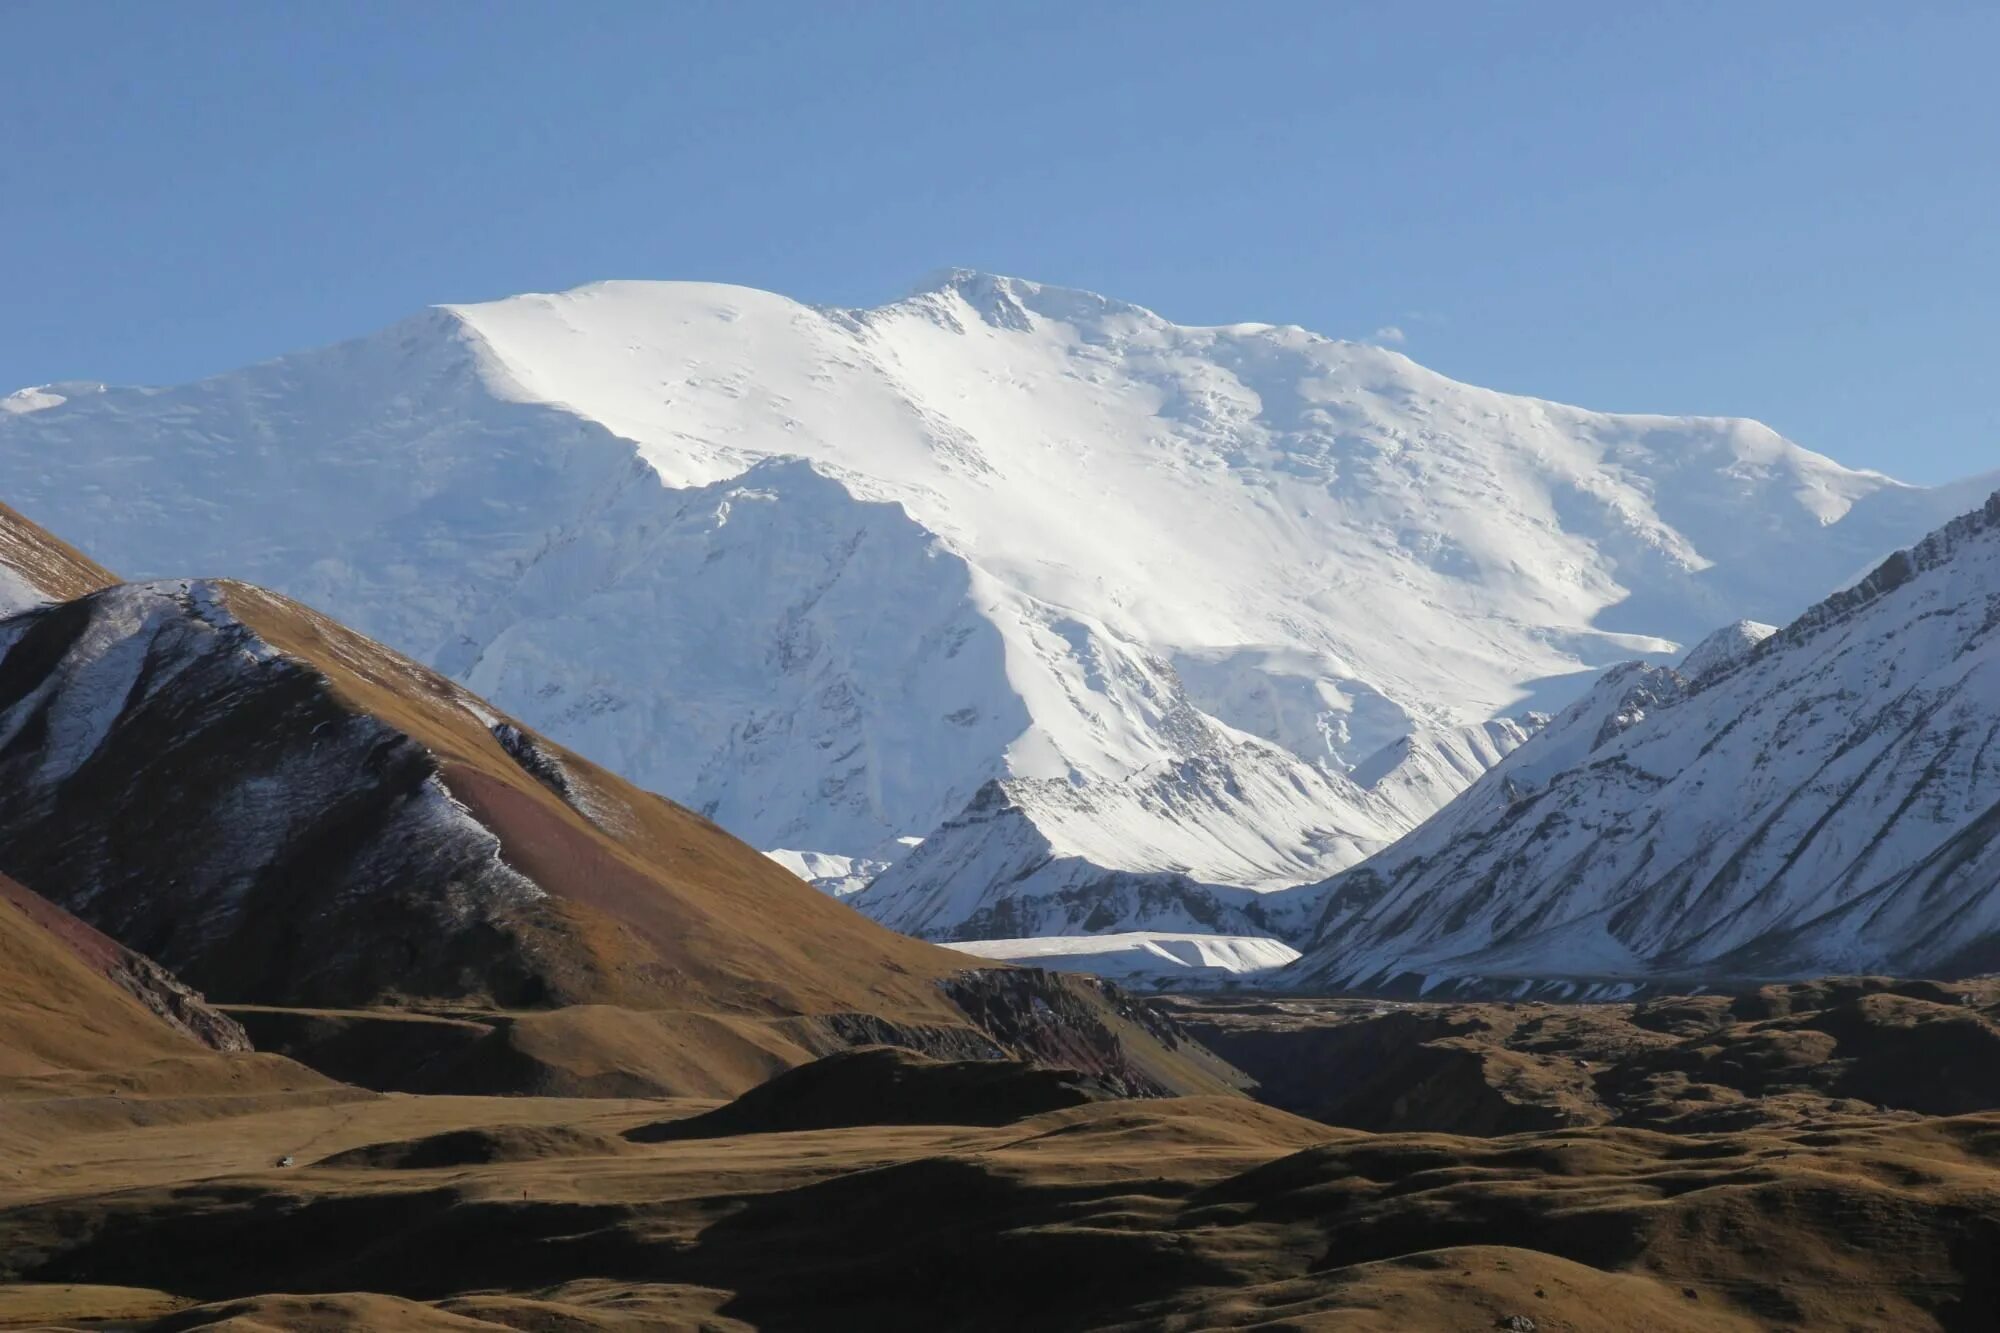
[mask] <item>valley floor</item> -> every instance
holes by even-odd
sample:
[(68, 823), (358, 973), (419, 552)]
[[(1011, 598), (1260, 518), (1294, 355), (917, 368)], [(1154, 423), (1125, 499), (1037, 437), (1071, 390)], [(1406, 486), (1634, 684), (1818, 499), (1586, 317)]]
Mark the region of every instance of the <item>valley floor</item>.
[[(1993, 1327), (2000, 1305), (2000, 1111), (1941, 1116), (1942, 1098), (2000, 1106), (1988, 1048), (2000, 987), (1850, 980), (1632, 1006), (1388, 1006), (1370, 1002), (1181, 998), (1181, 1022), (1266, 1077), (1265, 1096), (1368, 1128), (1343, 1128), (1235, 1096), (1071, 1102), (1096, 1093), (1023, 1067), (866, 1052), (829, 1058), (736, 1100), (411, 1096), (294, 1077), (276, 1056), (220, 1055), (152, 1074), (15, 1081), (0, 1090), (0, 1303), (0, 1327), (265, 1330), (1010, 1329), (1968, 1329)], [(945, 1117), (1005, 1124), (893, 1124), (896, 1088)]]

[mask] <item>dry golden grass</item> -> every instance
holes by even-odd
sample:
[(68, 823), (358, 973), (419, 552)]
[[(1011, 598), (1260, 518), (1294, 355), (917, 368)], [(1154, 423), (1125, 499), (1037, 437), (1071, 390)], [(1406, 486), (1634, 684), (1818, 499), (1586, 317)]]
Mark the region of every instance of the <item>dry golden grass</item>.
[(159, 1061), (188, 1058), (210, 1050), (189, 1033), (169, 1024), (113, 979), (127, 969), (130, 956), (120, 945), (0, 875), (0, 1083), (97, 1071), (130, 1070)]
[(1991, 1327), (2000, 1290), (1989, 1259), (2000, 1233), (2000, 1115), (1840, 1122), (1817, 1128), (1693, 1136), (1599, 1126), (1487, 1139), (1337, 1130), (1231, 1097), (1094, 1103), (998, 1126), (886, 1125), (663, 1142), (626, 1138), (626, 1131), (716, 1103), (376, 1096), (193, 1114), (155, 1104), (160, 1123), (83, 1123), (0, 1188), (0, 1254), (8, 1276), (45, 1285), (4, 1291), (0, 1312), (44, 1309), (41, 1319), (127, 1316), (135, 1299), (194, 1304), (143, 1328), (914, 1329), (1484, 1329), (1521, 1314), (1542, 1330), (1967, 1329)]
[(119, 582), (117, 576), (8, 506), (0, 502), (0, 564), (16, 569), (51, 600), (68, 600)]

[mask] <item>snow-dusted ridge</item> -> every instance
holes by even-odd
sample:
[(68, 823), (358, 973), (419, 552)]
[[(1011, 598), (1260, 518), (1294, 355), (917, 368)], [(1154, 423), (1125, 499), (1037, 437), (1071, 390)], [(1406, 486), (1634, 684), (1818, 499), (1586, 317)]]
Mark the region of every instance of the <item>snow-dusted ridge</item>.
[(1636, 663), (1619, 669), (1412, 835), (1367, 863), (1297, 895), (1318, 905), (1316, 942), (1284, 978), (1302, 986), (1501, 990), (1550, 981), (1577, 987), (1708, 984), (1846, 972), (1947, 976), (1992, 970), (2000, 960), (2000, 493), (1775, 632), (1733, 632), (1738, 651), (1700, 661), (1694, 674)]
[(397, 966), (376, 956), (393, 939), (411, 985), (453, 973), (499, 919), (546, 895), (502, 859), (500, 841), (454, 797), (421, 747), (371, 716), (341, 709), (312, 668), (281, 656), (238, 617), (215, 582), (182, 579), (118, 585), (0, 619), (0, 669), (10, 685), (0, 706), (0, 839), (8, 875), (44, 886), (51, 899), (120, 939), (143, 940), (167, 965), (209, 984), (225, 976), (251, 997), (269, 999), (284, 985), (319, 995)]
[[(1526, 734), (1500, 719), (1566, 704), (1596, 667), (1682, 645), (1735, 616), (1780, 621), (1941, 519), (1949, 498), (1847, 469), (1742, 420), (1608, 415), (1459, 385), (1387, 350), (1271, 325), (1184, 328), (1136, 305), (1014, 279), (954, 270), (876, 310), (821, 310), (749, 288), (631, 281), (428, 311), (374, 336), (168, 390), (107, 389), (0, 416), (0, 494), (131, 576), (221, 571), (288, 592), (449, 673), (526, 722), (769, 848), (871, 861), (900, 838), (925, 844), (852, 902), (940, 937), (1036, 917), (1039, 929), (1176, 928), (1223, 902), (1274, 914), (1248, 891), (1328, 875), (1400, 836)], [(996, 789), (1013, 816), (966, 837)]]

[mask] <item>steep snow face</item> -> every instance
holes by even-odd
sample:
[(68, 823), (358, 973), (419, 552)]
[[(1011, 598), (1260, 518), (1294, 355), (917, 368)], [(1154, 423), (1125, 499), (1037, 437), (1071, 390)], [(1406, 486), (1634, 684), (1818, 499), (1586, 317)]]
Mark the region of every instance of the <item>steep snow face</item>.
[[(1018, 280), (952, 272), (905, 301), (872, 311), (821, 311), (744, 288), (626, 282), (457, 309), (492, 358), (491, 378), (524, 401), (560, 404), (629, 438), (669, 483), (710, 483), (775, 452), (812, 458), (862, 496), (900, 500), (914, 519), (1007, 586), (1053, 606), (1087, 611), (1117, 637), (1166, 651), (1198, 708), (1307, 757), (1353, 763), (1406, 733), (1414, 721), (1477, 721), (1522, 702), (1526, 684), (1690, 638), (1735, 612), (1792, 612), (1925, 527), (1827, 535), (1857, 501), (1894, 484), (1811, 455), (1752, 422), (1603, 415), (1456, 385), (1395, 353), (1262, 324), (1185, 329), (1133, 305)], [(1783, 546), (1796, 560), (1762, 559)]]
[(890, 504), (861, 501), (804, 462), (779, 459), (757, 464), (731, 481), (673, 491), (646, 477), (610, 504), (587, 529), (555, 544), (516, 581), (512, 597), (546, 610), (477, 634), (482, 650), (459, 673), (473, 690), (542, 725), (569, 745), (770, 846), (866, 857), (897, 835), (920, 834), (998, 772), (1008, 747), (1034, 722), (1010, 676), (1009, 653), (1035, 651), (1007, 640), (1042, 628), (1050, 617), (1017, 601), (1005, 621), (980, 614), (981, 603), (1011, 598)]
[(2000, 494), (1988, 502), (1772, 635), (1732, 628), (1721, 641), (1756, 644), (1688, 673), (1636, 663), (1603, 675), (1595, 689), (1409, 837), (1326, 885), (1295, 892), (1318, 913), (1317, 944), (1286, 975), (1296, 985), (1508, 986), (1524, 980), (1593, 983), (1728, 981), (1862, 971), (1951, 976), (2000, 966)]
[(1547, 720), (1545, 714), (1531, 713), (1522, 716), (1448, 727), (1422, 728), (1387, 746), (1358, 765), (1349, 776), (1358, 785), (1365, 787), (1398, 827), (1399, 835), (1413, 828), (1529, 739)]
[[(131, 574), (223, 570), (294, 595), (470, 684), (512, 713), (768, 847), (863, 859), (959, 818), (989, 781), (1006, 781), (1026, 842), (1000, 854), (936, 851), (968, 875), (1047, 842), (1049, 862), (1243, 889), (1328, 874), (1400, 834), (1511, 743), (1479, 728), (1496, 716), (1567, 701), (1593, 667), (1673, 646), (1736, 614), (1782, 618), (1936, 522), (1936, 496), (1828, 462), (1747, 421), (1604, 415), (1459, 385), (1388, 351), (1264, 324), (1187, 329), (1131, 304), (1017, 280), (954, 272), (878, 310), (818, 310), (763, 292), (705, 284), (619, 283), (429, 312), (372, 337), (170, 390), (107, 389), (0, 415), (0, 492)], [(1350, 771), (1415, 735), (1429, 739), (1357, 782)]]

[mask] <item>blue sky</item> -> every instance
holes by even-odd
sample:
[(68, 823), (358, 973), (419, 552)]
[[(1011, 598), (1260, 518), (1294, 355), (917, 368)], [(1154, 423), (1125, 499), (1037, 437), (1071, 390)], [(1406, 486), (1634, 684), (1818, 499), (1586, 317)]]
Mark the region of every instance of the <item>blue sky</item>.
[(423, 306), (626, 276), (736, 281), (823, 303), (874, 304), (951, 263), (1097, 289), (1194, 323), (1261, 319), (1355, 338), (1400, 328), (1410, 355), (1457, 378), (1605, 409), (1750, 414), (1839, 459), (1927, 482), (1999, 466), (2000, 123), (1992, 65), (2000, 7), (1963, 5), (1729, 4), (1028, 4), (146, 5), (128, 2), (0, 7), (9, 70), (0, 82), (0, 387), (69, 378), (170, 383), (371, 330)]

